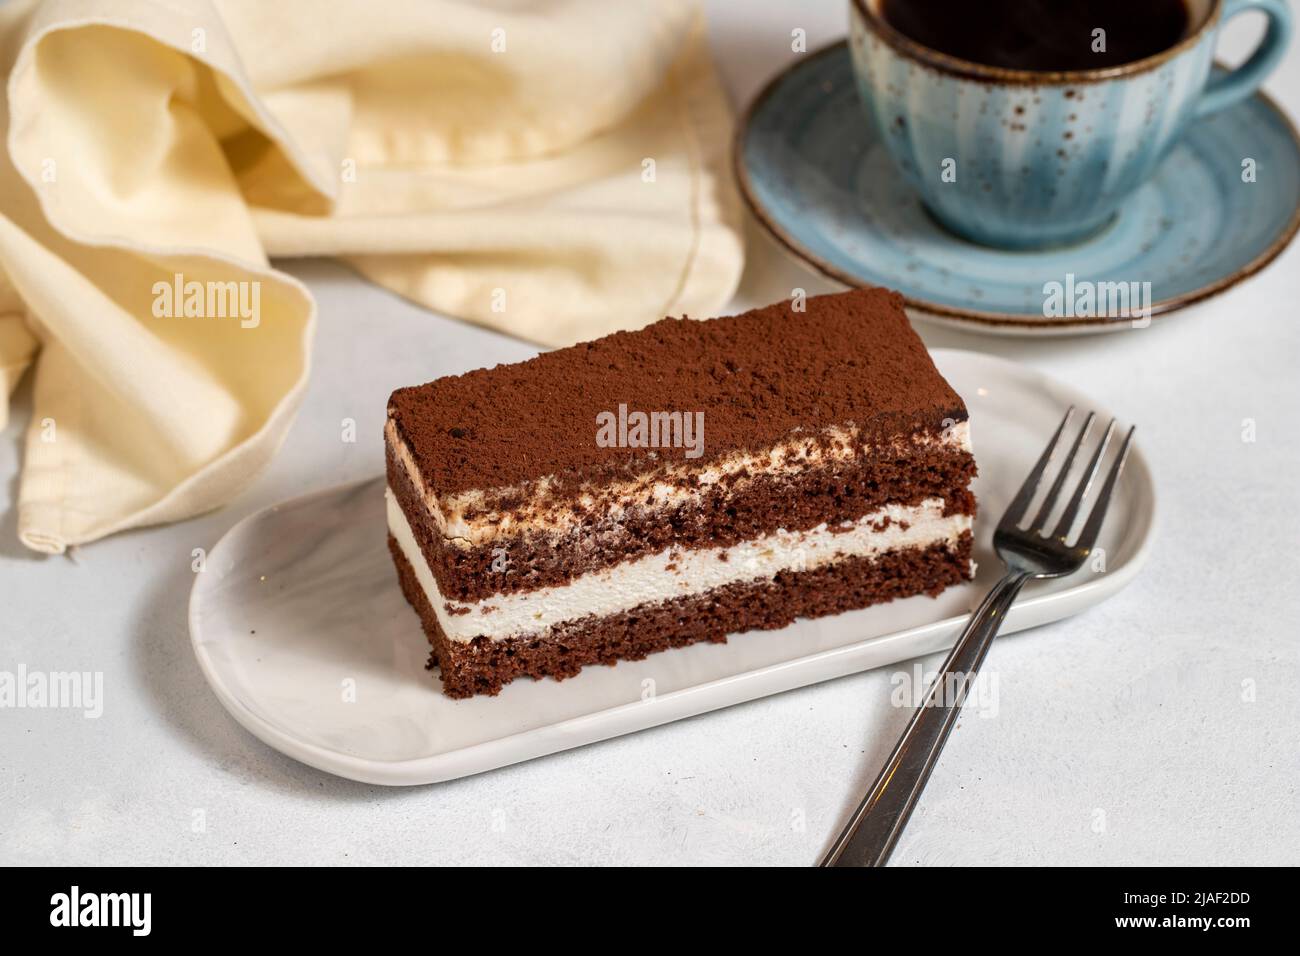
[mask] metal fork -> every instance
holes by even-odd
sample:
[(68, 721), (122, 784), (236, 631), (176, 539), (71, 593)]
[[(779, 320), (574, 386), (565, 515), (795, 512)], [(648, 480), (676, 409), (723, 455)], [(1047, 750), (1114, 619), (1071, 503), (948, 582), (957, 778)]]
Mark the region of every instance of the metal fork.
[(1134, 431), (1130, 428), (1084, 525), (1073, 545), (1068, 539), (1117, 425), (1111, 422), (1059, 520), (1049, 533), (1048, 524), (1073, 464), (1093, 425), (1095, 412), (1088, 415), (1034, 519), (1024, 529), (1020, 527), (1075, 410), (1072, 406), (997, 526), (992, 543), (1007, 569), (969, 620), (881, 772), (822, 862), (822, 866), (884, 866), (907, 822), (957, 720), (968, 691), (1019, 590), (1030, 579), (1061, 577), (1079, 569), (1094, 547), (1112, 495), (1126, 461)]

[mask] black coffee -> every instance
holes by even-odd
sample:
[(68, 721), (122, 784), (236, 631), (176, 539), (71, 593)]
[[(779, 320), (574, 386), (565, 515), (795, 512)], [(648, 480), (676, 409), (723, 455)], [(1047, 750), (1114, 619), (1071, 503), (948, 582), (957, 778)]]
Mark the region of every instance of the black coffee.
[(1108, 67), (1139, 60), (1170, 48), (1186, 35), (1189, 19), (1184, 0), (934, 0), (881, 0), (880, 10), (884, 19), (900, 33), (927, 47), (969, 61), (998, 67), (1034, 71), (1071, 71)]

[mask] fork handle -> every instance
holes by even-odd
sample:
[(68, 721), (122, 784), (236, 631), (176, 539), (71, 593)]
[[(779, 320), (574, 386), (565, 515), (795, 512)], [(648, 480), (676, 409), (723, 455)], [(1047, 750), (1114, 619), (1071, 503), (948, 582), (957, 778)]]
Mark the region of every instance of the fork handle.
[[(912, 812), (959, 715), (969, 689), (1018, 592), (1031, 575), (1020, 572), (1009, 572), (992, 588), (971, 617), (876, 780), (825, 857), (820, 866), (882, 866), (887, 861)], [(951, 682), (955, 693), (946, 696), (944, 690), (953, 674), (960, 678)]]

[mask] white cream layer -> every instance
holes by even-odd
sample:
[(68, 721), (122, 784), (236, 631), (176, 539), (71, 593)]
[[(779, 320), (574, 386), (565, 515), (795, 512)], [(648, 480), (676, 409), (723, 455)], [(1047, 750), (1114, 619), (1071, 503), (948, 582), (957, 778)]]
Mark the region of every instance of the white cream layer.
[[(449, 602), (442, 596), (405, 517), (390, 488), (386, 491), (389, 528), (416, 576), (443, 630), (450, 640), (466, 642), (480, 635), (493, 639), (537, 635), (562, 622), (589, 615), (609, 616), (642, 604), (670, 600), (743, 581), (770, 579), (782, 571), (808, 570), (850, 557), (873, 557), (892, 550), (929, 547), (942, 543), (954, 548), (961, 534), (972, 527), (972, 517), (961, 515), (943, 516), (944, 500), (935, 497), (913, 507), (890, 506), (832, 530), (824, 524), (806, 532), (779, 532), (730, 547), (664, 552), (584, 574), (563, 585), (494, 596), (475, 603)], [(887, 517), (891, 521), (882, 531), (875, 530)]]
[[(850, 461), (865, 454), (881, 454), (883, 449), (862, 447), (856, 426), (834, 426), (820, 436), (831, 444), (822, 443), (816, 436), (797, 436), (757, 454), (736, 453), (701, 468), (688, 463), (675, 465), (666, 477), (640, 478), (616, 482), (594, 489), (614, 501), (598, 509), (615, 521), (628, 510), (621, 502), (635, 502), (635, 508), (655, 510), (701, 500), (712, 486), (741, 473), (745, 476), (730, 486), (739, 494), (757, 477), (787, 475), (838, 462)], [(390, 418), (386, 423), (386, 438), (411, 483), (421, 497), (439, 531), (452, 546), (467, 548), (484, 545), (528, 531), (562, 533), (580, 522), (579, 514), (594, 509), (597, 499), (590, 493), (578, 499), (579, 510), (569, 506), (554, 508), (547, 503), (546, 495), (553, 478), (543, 478), (532, 484), (518, 515), (490, 513), (469, 520), (465, 513), (482, 509), (489, 494), (481, 489), (439, 498), (425, 483), (409, 449)], [(954, 451), (971, 452), (969, 422), (951, 422), (940, 435), (918, 434), (905, 443), (907, 448), (927, 447), (934, 443)], [(688, 474), (693, 481), (683, 486), (672, 478)]]

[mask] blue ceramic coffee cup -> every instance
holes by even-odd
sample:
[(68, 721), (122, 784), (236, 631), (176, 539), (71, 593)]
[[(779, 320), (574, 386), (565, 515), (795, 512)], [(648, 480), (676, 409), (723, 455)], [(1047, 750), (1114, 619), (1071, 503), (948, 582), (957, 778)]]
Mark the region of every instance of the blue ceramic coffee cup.
[[(858, 88), (868, 115), (894, 161), (934, 217), (952, 231), (975, 242), (1004, 248), (1027, 249), (1079, 242), (1106, 227), (1129, 195), (1150, 176), (1189, 123), (1252, 95), (1281, 58), (1292, 29), (1287, 0), (1187, 0), (1188, 28), (1182, 40), (1153, 56), (1113, 67), (1062, 72), (1042, 72), (1000, 68), (959, 59), (918, 44), (895, 29), (880, 15), (882, 0), (851, 0), (850, 45)], [(1226, 19), (1248, 10), (1260, 10), (1269, 18), (1266, 35), (1251, 57), (1236, 70), (1210, 79), (1217, 30)], [(1134, 17), (1141, 17), (1141, 3), (1134, 3)]]

